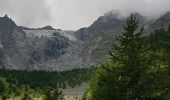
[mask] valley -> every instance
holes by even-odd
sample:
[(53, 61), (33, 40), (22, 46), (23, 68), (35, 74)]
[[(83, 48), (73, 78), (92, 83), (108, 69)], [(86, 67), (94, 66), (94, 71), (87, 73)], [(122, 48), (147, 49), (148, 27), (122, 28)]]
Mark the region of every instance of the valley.
[[(131, 84), (134, 84), (135, 88), (138, 86), (143, 89), (141, 99), (143, 96), (143, 91), (147, 92), (144, 86), (149, 83), (152, 84), (151, 81), (155, 81), (153, 88), (155, 89), (158, 83), (160, 86), (159, 80), (166, 87), (165, 91), (162, 90), (152, 94), (148, 93), (152, 98), (159, 97), (160, 93), (163, 98), (169, 98), (169, 94), (165, 93), (168, 91), (167, 85), (169, 77), (168, 71), (169, 58), (168, 60), (169, 45), (170, 19), (170, 12), (167, 12), (158, 18), (149, 18), (137, 13), (132, 14), (138, 19), (139, 25), (131, 21), (128, 23), (127, 19), (132, 17), (132, 15), (125, 16), (121, 16), (121, 12), (113, 10), (101, 16), (94, 22), (89, 27), (85, 27), (78, 30), (66, 30), (56, 29), (49, 25), (41, 28), (30, 28), (23, 26), (19, 26), (11, 18), (6, 15), (4, 17), (0, 17), (0, 86), (0, 97), (4, 100), (54, 100), (56, 95), (61, 100), (79, 100), (79, 99), (86, 100), (96, 95), (96, 98), (100, 97), (98, 93), (101, 95), (111, 97), (104, 93), (108, 91), (115, 93), (111, 89), (123, 89), (116, 84), (119, 80), (126, 81), (124, 82), (119, 81), (121, 85), (127, 81), (132, 83), (125, 84), (131, 89)], [(133, 26), (139, 27), (143, 26), (144, 30), (142, 29), (130, 30), (129, 34), (138, 31), (140, 32), (129, 38), (126, 31)], [(118, 53), (119, 48), (113, 49), (114, 45), (127, 47), (128, 51), (125, 50)], [(142, 64), (146, 63), (147, 68), (143, 68)], [(140, 69), (135, 65), (132, 64), (139, 64)], [(141, 39), (144, 42), (137, 44)], [(120, 40), (114, 36), (120, 36)], [(115, 87), (111, 85), (109, 83), (114, 83)], [(124, 68), (125, 64), (129, 69)], [(125, 27), (126, 23), (130, 27)], [(136, 68), (131, 68), (130, 64)], [(138, 77), (142, 77), (142, 79), (138, 80)], [(130, 92), (133, 92), (134, 86)], [(101, 86), (104, 88), (97, 89)], [(159, 79), (163, 78), (163, 82)], [(134, 83), (137, 81), (141, 81), (138, 83)], [(137, 79), (130, 80), (134, 78), (135, 77)], [(159, 78), (155, 78), (156, 75)], [(98, 98), (93, 100), (99, 100)], [(132, 100), (138, 100), (137, 98)], [(122, 41), (127, 38), (127, 40)], [(122, 62), (127, 60), (127, 62)], [(120, 93), (118, 93), (119, 97)], [(169, 99), (162, 99), (165, 100)]]

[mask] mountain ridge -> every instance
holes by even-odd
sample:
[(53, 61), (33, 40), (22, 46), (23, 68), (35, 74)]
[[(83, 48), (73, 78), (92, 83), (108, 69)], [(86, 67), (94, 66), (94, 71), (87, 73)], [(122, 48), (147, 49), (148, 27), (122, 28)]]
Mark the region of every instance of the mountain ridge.
[[(82, 28), (76, 31), (66, 31), (58, 29), (55, 29), (50, 26), (46, 26), (42, 28), (29, 28), (21, 26), (17, 26), (8, 16), (0, 17), (0, 66), (4, 68), (24, 70), (68, 70), (76, 68), (86, 68), (100, 64), (106, 60), (109, 56), (108, 53), (111, 48), (110, 48), (113, 41), (114, 35), (121, 32), (124, 24), (127, 17), (125, 14), (122, 18), (121, 12), (116, 12), (112, 11), (114, 12), (109, 12), (102, 16), (97, 19), (93, 24), (88, 27)], [(135, 12), (135, 17), (139, 18), (139, 22), (145, 27), (147, 34), (153, 31), (164, 27), (166, 28), (170, 23), (170, 12), (166, 13), (157, 19), (149, 19), (149, 20), (145, 17)]]

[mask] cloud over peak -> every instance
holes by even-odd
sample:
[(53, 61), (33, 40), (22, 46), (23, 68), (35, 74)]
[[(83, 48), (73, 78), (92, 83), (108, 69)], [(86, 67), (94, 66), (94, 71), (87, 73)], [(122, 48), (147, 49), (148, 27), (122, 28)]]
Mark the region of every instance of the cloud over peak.
[(157, 17), (161, 15), (170, 10), (170, 0), (1, 0), (0, 3), (0, 15), (2, 16), (5, 14), (7, 14), (15, 20), (18, 25), (21, 25), (29, 27), (40, 27), (48, 25), (51, 25), (56, 28), (67, 29), (77, 29), (86, 26), (88, 26), (95, 20), (100, 16), (107, 12), (111, 10), (118, 10), (121, 12), (138, 12), (143, 15), (146, 16), (153, 17)]

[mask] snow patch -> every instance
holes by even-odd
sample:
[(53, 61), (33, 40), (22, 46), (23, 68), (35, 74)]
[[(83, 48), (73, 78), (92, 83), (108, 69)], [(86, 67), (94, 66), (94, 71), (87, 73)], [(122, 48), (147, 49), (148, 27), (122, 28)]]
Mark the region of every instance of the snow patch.
[(53, 33), (57, 33), (61, 35), (62, 36), (66, 37), (67, 38), (71, 41), (72, 41), (76, 42), (77, 40), (77, 39), (74, 34), (74, 32), (70, 31), (55, 30), (51, 30), (41, 29), (37, 29), (35, 30), (24, 30), (25, 34), (26, 32), (27, 37), (30, 37), (28, 38), (33, 37), (39, 37), (43, 36), (52, 37), (54, 36)]
[(0, 48), (3, 48), (2, 42), (0, 40)]

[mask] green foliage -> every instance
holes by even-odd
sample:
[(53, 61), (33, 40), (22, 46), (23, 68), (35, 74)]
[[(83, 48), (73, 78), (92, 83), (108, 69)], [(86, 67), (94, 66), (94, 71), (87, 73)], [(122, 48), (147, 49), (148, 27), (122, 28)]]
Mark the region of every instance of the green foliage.
[(1, 69), (0, 72), (0, 76), (6, 78), (7, 82), (10, 83), (10, 86), (12, 85), (13, 86), (12, 88), (10, 88), (10, 93), (11, 92), (13, 91), (11, 90), (13, 87), (14, 89), (14, 85), (16, 85), (19, 87), (23, 85), (29, 85), (30, 87), (30, 88), (34, 89), (40, 87), (38, 88), (43, 89), (45, 87), (55, 87), (56, 84), (58, 84), (60, 88), (66, 88), (66, 86), (73, 87), (77, 86), (75, 85), (80, 85), (81, 83), (89, 81), (90, 79), (91, 73), (96, 69), (90, 68), (92, 69), (76, 69), (68, 71), (59, 72), (55, 71), (50, 72), (48, 71), (27, 71), (11, 70), (7, 70)]
[(52, 94), (51, 93), (52, 89), (50, 88), (48, 88), (47, 90), (46, 88), (44, 100), (52, 100)]
[(44, 100), (64, 100), (64, 94), (63, 96), (62, 91), (59, 91), (58, 87), (54, 89), (48, 89), (45, 94)]
[[(148, 44), (147, 38), (143, 36), (143, 28), (139, 29), (138, 21), (132, 14), (131, 17), (126, 20), (126, 24), (124, 27), (124, 32), (123, 32), (116, 37), (118, 44), (113, 44), (113, 49), (110, 53), (111, 57), (112, 57), (110, 61), (105, 64), (101, 65), (101, 67), (97, 70), (96, 74), (92, 80), (89, 87), (85, 93), (82, 99), (85, 100), (164, 100), (163, 96), (169, 92), (170, 88), (169, 89), (170, 76), (169, 78), (166, 62), (162, 59), (162, 55), (161, 50), (156, 50), (157, 46), (157, 45), (153, 44), (153, 45)], [(136, 31), (139, 30), (138, 32)]]
[(3, 100), (7, 100), (7, 98), (4, 94), (1, 99)]
[(25, 93), (22, 99), (20, 100), (32, 100), (28, 93)]
[(5, 91), (5, 84), (0, 78), (0, 95), (2, 95)]
[[(58, 88), (62, 88), (64, 89), (67, 87), (72, 87), (72, 88), (85, 82), (88, 82), (90, 79), (92, 73), (95, 69), (96, 68), (91, 68), (89, 69), (75, 69), (67, 71), (60, 72), (54, 71), (28, 71), (14, 70), (10, 70), (0, 69), (0, 77), (3, 77), (2, 81), (3, 85), (1, 85), (1, 81), (0, 79), (0, 90), (3, 90), (3, 95), (0, 95), (0, 97), (13, 99), (17, 96), (22, 97), (22, 100), (28, 100), (32, 99), (30, 97), (34, 98), (38, 98), (44, 94), (45, 93), (46, 94), (50, 93), (49, 96), (51, 95), (51, 92), (45, 92), (46, 91), (48, 90), (48, 87), (53, 89), (51, 90), (53, 96), (52, 100), (56, 100), (55, 96), (60, 95), (60, 97), (62, 92), (57, 89), (54, 88), (56, 88), (56, 84), (58, 84)], [(5, 85), (5, 88), (1, 88)], [(57, 100), (61, 100), (61, 97), (60, 99)]]

